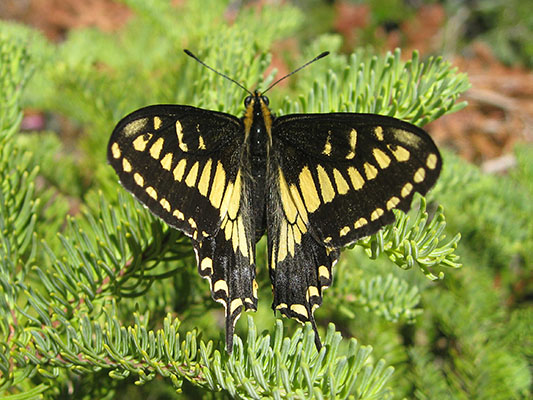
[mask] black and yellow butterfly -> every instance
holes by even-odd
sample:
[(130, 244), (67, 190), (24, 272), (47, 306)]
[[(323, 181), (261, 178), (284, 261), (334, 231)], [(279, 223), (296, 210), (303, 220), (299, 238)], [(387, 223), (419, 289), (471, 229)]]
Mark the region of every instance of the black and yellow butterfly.
[[(117, 173), (123, 186), (166, 223), (191, 237), (200, 275), (209, 280), (213, 298), (224, 305), (226, 312), (226, 350), (232, 352), (234, 325), (243, 310), (255, 310), (257, 305), (257, 289), (255, 266), (255, 245), (266, 232), (268, 241), (268, 261), (274, 296), (273, 309), (302, 322), (310, 321), (315, 329), (317, 348), (320, 344), (313, 314), (322, 301), (322, 291), (332, 283), (332, 267), (338, 259), (340, 249), (394, 221), (393, 209), (408, 210), (415, 192), (426, 193), (439, 177), (442, 161), (437, 147), (425, 131), (413, 125), (388, 116), (351, 113), (295, 114), (276, 117), (269, 111), (269, 99), (258, 91), (247, 93), (244, 117), (182, 105), (153, 105), (135, 111), (120, 121), (112, 133), (108, 147), (108, 160)], [(205, 65), (187, 50), (188, 55)], [(324, 52), (312, 62), (328, 54)]]

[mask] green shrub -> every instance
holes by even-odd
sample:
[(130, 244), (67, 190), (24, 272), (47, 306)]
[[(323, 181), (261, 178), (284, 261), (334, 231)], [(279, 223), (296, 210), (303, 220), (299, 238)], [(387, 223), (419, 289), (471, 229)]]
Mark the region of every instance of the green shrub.
[[(167, 1), (127, 0), (136, 15), (113, 35), (89, 29), (72, 32), (65, 42), (54, 45), (27, 27), (0, 23), (0, 391), (6, 399), (58, 398), (118, 398), (169, 397), (177, 389), (184, 397), (297, 398), (435, 398), (527, 398), (531, 383), (531, 309), (505, 307), (501, 300), (520, 274), (510, 274), (501, 289), (491, 287), (496, 273), (508, 267), (509, 258), (521, 254), (518, 271), (530, 262), (531, 228), (522, 223), (506, 239), (481, 242), (509, 226), (500, 210), (523, 217), (522, 200), (531, 194), (529, 162), (521, 152), (520, 170), (511, 178), (490, 178), (446, 153), (444, 175), (426, 200), (421, 198), (410, 215), (397, 214), (397, 223), (347, 249), (335, 270), (335, 282), (316, 315), (325, 344), (320, 354), (315, 351), (311, 327), (297, 328), (295, 322), (273, 319), (262, 241), (258, 249), (259, 312), (238, 324), (237, 346), (231, 357), (225, 352), (220, 307), (211, 300), (208, 285), (198, 276), (189, 240), (159, 221), (121, 189), (105, 159), (105, 146), (116, 121), (139, 106), (162, 102), (189, 104), (238, 114), (242, 113), (243, 91), (183, 56), (182, 47), (192, 47), (209, 64), (253, 88), (269, 84), (274, 76), (263, 77), (274, 41), (289, 37), (304, 21), (297, 8), (265, 6), (261, 13), (246, 8), (231, 25), (224, 21), (225, 2), (215, 1), (190, 2), (176, 11)], [(468, 88), (468, 80), (439, 58), (421, 61), (416, 53), (404, 63), (399, 51), (383, 56), (360, 51), (348, 56), (337, 53), (339, 38), (325, 34), (303, 48), (303, 55), (293, 55), (295, 65), (327, 49), (334, 54), (291, 78), (292, 87), (271, 92), (274, 113), (354, 111), (393, 115), (421, 125), (464, 106), (455, 99)], [(69, 147), (52, 132), (20, 132), (21, 108), (29, 106), (68, 118), (82, 132)], [(444, 271), (458, 266), (458, 231), (470, 232), (464, 252), (468, 268)], [(521, 194), (511, 202), (504, 185), (519, 185)], [(488, 256), (494, 252), (501, 255), (495, 267)], [(438, 201), (453, 213), (445, 218)], [(492, 207), (486, 196), (499, 200)]]

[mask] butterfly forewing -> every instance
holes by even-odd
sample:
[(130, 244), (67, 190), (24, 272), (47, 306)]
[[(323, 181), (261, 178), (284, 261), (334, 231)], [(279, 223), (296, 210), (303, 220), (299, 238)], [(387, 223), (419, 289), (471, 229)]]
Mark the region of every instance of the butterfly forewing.
[(441, 158), (437, 148), (428, 134), (418, 127), (390, 117), (368, 114), (334, 113), (323, 114), (290, 115), (276, 119), (272, 128), (273, 148), (277, 149), (275, 161), (294, 197), (299, 195), (309, 219), (309, 230), (326, 245), (335, 248), (344, 246), (360, 238), (377, 232), (381, 227), (394, 221), (393, 209), (408, 210), (415, 192), (424, 194), (432, 187), (439, 175), (441, 167)]
[(219, 210), (227, 183), (234, 182), (239, 168), (238, 163), (232, 162), (236, 150), (235, 146), (225, 146), (228, 140), (238, 141), (242, 135), (241, 121), (230, 115), (217, 113), (186, 106), (170, 106), (152, 106), (138, 110), (124, 118), (116, 127), (109, 142), (108, 159), (116, 171), (123, 186), (131, 192), (156, 215), (172, 226), (197, 239), (201, 235), (212, 235), (218, 228), (221, 222)]

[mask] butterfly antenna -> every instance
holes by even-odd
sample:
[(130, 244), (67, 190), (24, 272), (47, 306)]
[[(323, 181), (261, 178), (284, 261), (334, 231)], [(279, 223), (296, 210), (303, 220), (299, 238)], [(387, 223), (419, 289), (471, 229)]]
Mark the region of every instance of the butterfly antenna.
[(219, 75), (225, 78), (234, 83), (253, 96), (253, 93), (251, 92), (245, 87), (242, 84), (228, 76), (218, 71), (206, 64), (202, 61), (195, 55), (193, 53), (186, 49), (184, 49), (184, 52), (189, 56), (198, 62), (205, 67)]
[(325, 51), (313, 59), (309, 61), (295, 70), (286, 75), (279, 79), (269, 86), (266, 90), (262, 92), (262, 94), (266, 93), (269, 90), (283, 80), (294, 74), (302, 69), (306, 67), (310, 64), (328, 55), (329, 55), (329, 51)]

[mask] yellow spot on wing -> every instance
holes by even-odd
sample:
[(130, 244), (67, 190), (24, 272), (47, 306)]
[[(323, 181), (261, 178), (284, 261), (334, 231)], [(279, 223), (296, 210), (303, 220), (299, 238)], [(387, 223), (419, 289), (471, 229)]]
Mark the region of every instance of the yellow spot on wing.
[(210, 194), (209, 199), (214, 208), (219, 208), (221, 203), (224, 192), (225, 182), (225, 172), (223, 167), (220, 161), (218, 161), (217, 166), (214, 177), (212, 182)]
[(157, 193), (155, 189), (152, 187), (150, 186), (145, 189), (147, 194), (155, 200), (157, 200)]
[(183, 177), (186, 166), (186, 159), (181, 159), (178, 163), (173, 172), (174, 178), (177, 181), (181, 181)]
[(374, 179), (377, 175), (378, 172), (376, 168), (371, 164), (367, 162), (365, 162), (364, 166), (365, 174), (368, 180), (370, 180)]
[(290, 223), (294, 223), (298, 214), (298, 211), (296, 205), (291, 196), (288, 186), (281, 168), (279, 168), (279, 180), (280, 196), (282, 205), (287, 219)]
[(134, 180), (138, 186), (144, 186), (144, 179), (139, 173), (135, 173), (133, 177), (134, 177)]
[(432, 153), (433, 154), (428, 155), (426, 163), (427, 167), (432, 170), (436, 168), (437, 162), (438, 160), (436, 155)]
[(401, 196), (403, 197), (407, 197), (411, 192), (413, 188), (413, 185), (410, 183), (406, 183), (403, 187), (401, 191)]
[(308, 212), (312, 213), (320, 206), (320, 202), (316, 188), (310, 171), (306, 165), (300, 173), (299, 178), (300, 189), (302, 193), (305, 204)]
[(289, 254), (291, 254), (291, 256), (294, 256), (295, 245), (294, 241), (295, 242), (293, 233), (293, 229), (291, 225), (287, 225), (287, 245)]
[(183, 152), (187, 152), (188, 151), (188, 147), (186, 143), (184, 142), (183, 141), (183, 128), (180, 121), (178, 120), (177, 119), (175, 126), (178, 142), (180, 148)]
[(357, 140), (357, 131), (354, 129), (352, 129), (350, 133), (349, 144), (350, 150), (346, 157), (346, 159), (353, 159), (355, 156), (355, 152)]
[(160, 201), (161, 206), (167, 211), (170, 212), (171, 209), (170, 204), (165, 198), (162, 198)]
[(226, 294), (227, 295), (229, 294), (229, 290), (227, 284), (223, 279), (216, 281), (213, 286), (213, 291), (214, 293), (220, 290), (224, 291)]
[(411, 132), (401, 129), (393, 129), (393, 133), (396, 139), (412, 147), (418, 148), (419, 144), (421, 140), (418, 136)]
[(123, 158), (122, 162), (123, 170), (126, 172), (130, 172), (132, 171), (132, 167), (128, 160), (125, 158)]
[(179, 211), (180, 210), (176, 210), (172, 213), (174, 214), (172, 215), (181, 220), (184, 220), (184, 214)]
[(255, 279), (253, 279), (252, 286), (253, 294), (254, 298), (258, 299), (257, 298), (258, 285)]
[(300, 304), (293, 304), (290, 306), (290, 310), (306, 318), (308, 318), (309, 315), (307, 310), (306, 307)]
[(272, 271), (276, 269), (276, 256), (278, 248), (277, 247), (276, 243), (274, 243), (271, 253), (270, 265), (269, 266), (270, 270), (272, 270)]
[(153, 119), (154, 129), (157, 130), (161, 127), (162, 123), (162, 121), (160, 117), (156, 116)]
[(284, 260), (286, 258), (287, 254), (287, 233), (288, 227), (286, 221), (282, 221), (281, 224), (280, 236), (279, 241), (278, 257), (277, 261), (280, 262)]
[(384, 169), (388, 167), (391, 161), (390, 157), (381, 150), (377, 148), (376, 147), (373, 151), (373, 155), (381, 169)]
[(410, 152), (408, 150), (401, 146), (397, 145), (395, 150), (389, 144), (389, 149), (393, 154), (397, 161), (401, 162), (409, 160), (410, 156)]
[(169, 152), (162, 158), (160, 162), (164, 170), (170, 171), (172, 163), (173, 158), (173, 154)]
[(212, 259), (208, 257), (207, 257), (203, 259), (200, 264), (200, 268), (203, 272), (204, 271), (208, 269), (212, 270)]
[(113, 158), (117, 159), (121, 157), (121, 152), (118, 143), (117, 144), (116, 142), (112, 144), (111, 149), (112, 154)]
[(140, 151), (144, 151), (148, 142), (152, 137), (153, 135), (150, 133), (145, 133), (145, 134), (138, 136), (132, 143), (133, 146), (135, 150)]
[(319, 184), (322, 196), (325, 203), (332, 201), (335, 196), (335, 192), (333, 188), (332, 184), (327, 173), (324, 168), (318, 164), (317, 169)]
[(350, 142), (349, 144), (351, 149), (355, 151), (357, 139), (357, 131), (354, 129), (352, 129), (350, 133)]
[(185, 183), (190, 187), (194, 187), (197, 179), (198, 170), (199, 166), (199, 162), (198, 161), (193, 164), (193, 165), (188, 174), (185, 180)]
[(237, 249), (239, 245), (239, 236), (238, 225), (236, 221), (233, 224), (232, 240), (233, 250), (235, 252), (237, 252)]
[(239, 298), (232, 300), (230, 307), (230, 314), (232, 314), (236, 311), (238, 307), (242, 306), (243, 304), (242, 300)]
[(348, 184), (338, 169), (333, 169), (333, 174), (338, 193), (342, 195), (346, 194), (348, 192), (349, 188)]
[(234, 221), (236, 217), (240, 207), (241, 189), (241, 173), (240, 168), (237, 174), (232, 193), (231, 198), (228, 205), (228, 216)]
[(323, 265), (320, 265), (318, 269), (318, 273), (319, 277), (329, 280), (330, 279), (330, 275), (329, 271), (327, 267)]
[(423, 181), (425, 178), (425, 172), (424, 168), (419, 168), (415, 173), (413, 179), (415, 183), (419, 183)]
[(349, 167), (348, 170), (348, 174), (350, 178), (352, 185), (356, 191), (362, 188), (365, 182), (365, 181), (357, 169), (353, 167)]
[(297, 226), (300, 232), (303, 234), (307, 232), (307, 227), (302, 218), (300, 217), (296, 220)]
[(386, 205), (387, 209), (390, 210), (397, 206), (399, 204), (400, 200), (398, 197), (394, 196), (388, 200), (388, 201)]
[(350, 227), (348, 226), (343, 227), (340, 231), (339, 234), (341, 237), (347, 235), (349, 233), (350, 229)]
[(359, 229), (360, 228), (369, 223), (368, 222), (365, 218), (361, 218), (355, 222), (354, 227), (355, 229)]
[(200, 179), (198, 183), (198, 189), (201, 195), (206, 196), (207, 193), (209, 188), (209, 180), (211, 173), (211, 167), (212, 161), (210, 158), (206, 163), (202, 172)]
[(225, 231), (225, 238), (228, 242), (232, 236), (233, 224), (233, 222), (231, 221), (226, 217)]
[(376, 220), (381, 217), (384, 213), (384, 210), (380, 208), (376, 208), (372, 213), (371, 215), (371, 219), (372, 221)]
[(244, 257), (248, 257), (248, 249), (246, 237), (246, 234), (243, 222), (242, 215), (239, 215), (239, 217), (237, 220), (238, 229), (239, 235), (239, 247), (241, 252)]
[(302, 222), (307, 223), (308, 221), (308, 214), (302, 199), (296, 186), (296, 185), (292, 184), (289, 188), (294, 202), (302, 219)]
[(383, 134), (383, 128), (381, 126), (377, 126), (374, 130), (375, 135), (378, 140), (382, 141), (384, 139)]
[(199, 142), (198, 149), (206, 149), (206, 148), (203, 137), (200, 134), (199, 138)]
[(137, 133), (145, 127), (148, 121), (148, 120), (147, 116), (146, 118), (142, 118), (131, 122), (126, 125), (123, 129), (123, 132), (125, 136), (130, 136)]
[(222, 202), (219, 209), (221, 218), (225, 216), (227, 212), (228, 208), (228, 205), (232, 196), (233, 190), (233, 184), (232, 182), (228, 182), (224, 195)]
[(310, 301), (308, 300), (312, 297), (320, 297), (320, 294), (318, 288), (315, 286), (309, 286), (307, 290), (307, 300)]
[(164, 139), (160, 137), (153, 143), (150, 149), (150, 155), (155, 159), (159, 159), (162, 148), (164, 143)]
[(332, 147), (330, 142), (331, 138), (331, 131), (328, 131), (328, 134), (324, 148), (322, 152), (322, 154), (329, 156), (331, 155), (331, 151)]

